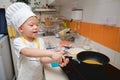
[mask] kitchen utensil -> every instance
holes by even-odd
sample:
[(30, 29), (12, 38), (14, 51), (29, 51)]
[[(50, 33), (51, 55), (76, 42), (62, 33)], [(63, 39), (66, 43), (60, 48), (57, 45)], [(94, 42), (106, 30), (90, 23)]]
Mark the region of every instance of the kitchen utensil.
[[(86, 64), (88, 63), (82, 61), (86, 60), (94, 60), (102, 64), (103, 65), (105, 65), (109, 63), (110, 59), (105, 55), (99, 52), (91, 51), (83, 51), (77, 54), (77, 59), (81, 62)], [(91, 63), (90, 65), (92, 65)], [(94, 63), (94, 65), (95, 65), (95, 64)]]

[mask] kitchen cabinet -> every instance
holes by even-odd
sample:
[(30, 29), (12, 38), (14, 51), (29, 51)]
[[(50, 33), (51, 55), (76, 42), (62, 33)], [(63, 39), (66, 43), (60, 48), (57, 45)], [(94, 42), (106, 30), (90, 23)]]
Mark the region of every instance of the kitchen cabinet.
[(11, 56), (9, 43), (8, 38), (8, 36), (3, 36), (0, 40), (0, 80), (13, 80), (14, 74), (12, 63), (12, 59)]

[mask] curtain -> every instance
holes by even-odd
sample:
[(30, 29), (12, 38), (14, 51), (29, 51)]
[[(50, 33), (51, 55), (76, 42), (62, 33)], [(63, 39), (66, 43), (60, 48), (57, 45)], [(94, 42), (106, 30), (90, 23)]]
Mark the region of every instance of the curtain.
[(8, 34), (7, 27), (7, 23), (5, 15), (5, 9), (4, 8), (0, 8), (0, 34)]

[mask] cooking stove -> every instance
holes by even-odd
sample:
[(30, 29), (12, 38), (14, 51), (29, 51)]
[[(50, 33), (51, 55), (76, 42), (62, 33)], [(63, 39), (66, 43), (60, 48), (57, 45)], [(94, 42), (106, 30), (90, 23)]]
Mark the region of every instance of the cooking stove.
[(120, 70), (119, 70), (111, 65), (112, 64), (107, 64), (103, 66), (93, 65), (86, 64), (82, 63), (77, 63), (79, 62), (73, 59), (71, 59), (68, 64), (67, 66), (63, 67), (60, 68), (65, 72), (65, 74), (68, 76), (69, 80), (120, 80)]

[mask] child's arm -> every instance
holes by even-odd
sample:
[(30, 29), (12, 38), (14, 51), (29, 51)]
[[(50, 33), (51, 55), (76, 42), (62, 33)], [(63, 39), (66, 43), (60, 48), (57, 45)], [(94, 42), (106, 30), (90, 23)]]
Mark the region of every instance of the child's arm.
[(43, 64), (47, 64), (50, 63), (55, 61), (50, 57), (40, 57), (40, 62)]
[(21, 49), (20, 53), (26, 56), (31, 57), (51, 57), (52, 59), (53, 60), (59, 63), (62, 63), (62, 56), (63, 54), (55, 52), (56, 51), (48, 50), (42, 50), (35, 48), (24, 48), (22, 49)]
[[(52, 62), (56, 62), (51, 58), (49, 57), (42, 57), (41, 56), (40, 61), (42, 64), (47, 64)], [(66, 56), (62, 56), (62, 63), (60, 63), (58, 64), (62, 67), (67, 65), (69, 61), (69, 59), (67, 58), (64, 57)]]

